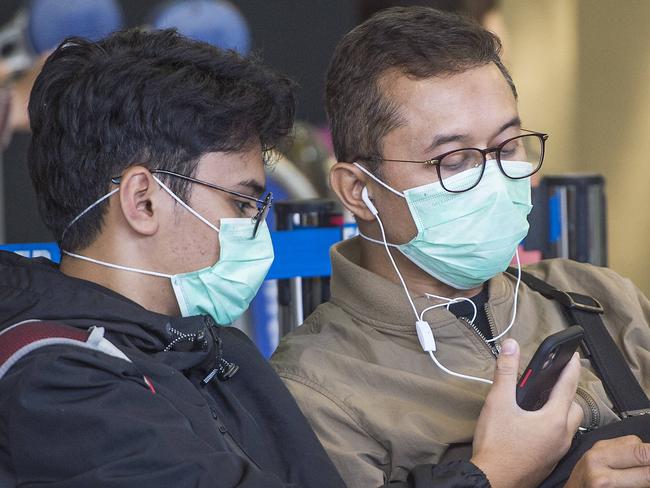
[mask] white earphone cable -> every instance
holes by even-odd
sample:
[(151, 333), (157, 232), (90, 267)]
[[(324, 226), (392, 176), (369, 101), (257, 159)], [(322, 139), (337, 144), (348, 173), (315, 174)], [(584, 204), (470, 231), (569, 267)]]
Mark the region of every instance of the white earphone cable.
[[(455, 372), (447, 368), (438, 361), (434, 354), (436, 348), (435, 343), (430, 325), (426, 321), (422, 320), (424, 313), (428, 310), (442, 306), (448, 306), (452, 303), (461, 299), (447, 299), (449, 303), (435, 305), (424, 310), (422, 314), (418, 314), (416, 307), (409, 293), (405, 282), (390, 252), (382, 222), (377, 212), (375, 215), (380, 228), (385, 249), (405, 291), (406, 295), (416, 317), (416, 329), (418, 332), (418, 337), (423, 348), (430, 356), (435, 365), (439, 367), (444, 373), (463, 379), (481, 382), (481, 383), (492, 384), (492, 381), (486, 379), (463, 374)], [(444, 297), (438, 297), (435, 295), (430, 295), (434, 297), (445, 299)], [(476, 316), (476, 311), (475, 309), (474, 320)]]
[(493, 342), (499, 339), (509, 332), (509, 331), (513, 326), (515, 322), (516, 314), (517, 310), (518, 294), (519, 289), (521, 280), (521, 265), (518, 250), (517, 248), (515, 256), (516, 258), (518, 271), (517, 282), (515, 287), (514, 300), (512, 310), (512, 317), (510, 322), (506, 329), (501, 333), (495, 337), (485, 341), (489, 343)]

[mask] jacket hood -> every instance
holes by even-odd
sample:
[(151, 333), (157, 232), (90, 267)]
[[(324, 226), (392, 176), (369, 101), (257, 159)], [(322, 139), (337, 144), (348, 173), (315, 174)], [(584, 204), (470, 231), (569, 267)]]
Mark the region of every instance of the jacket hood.
[[(12, 252), (0, 251), (0, 330), (19, 322), (30, 319), (53, 320), (84, 329), (94, 326), (104, 327), (108, 338), (117, 345), (137, 349), (149, 354), (160, 354), (180, 335), (200, 335), (207, 327), (214, 324), (209, 317), (196, 316), (184, 318), (168, 316), (149, 311), (138, 304), (115, 292), (92, 282), (68, 276), (60, 272), (56, 264), (45, 258), (28, 259)], [(162, 354), (160, 359), (166, 363), (173, 362), (178, 369), (185, 369), (205, 360), (207, 353), (213, 349), (194, 341), (175, 340), (173, 349), (176, 354)]]

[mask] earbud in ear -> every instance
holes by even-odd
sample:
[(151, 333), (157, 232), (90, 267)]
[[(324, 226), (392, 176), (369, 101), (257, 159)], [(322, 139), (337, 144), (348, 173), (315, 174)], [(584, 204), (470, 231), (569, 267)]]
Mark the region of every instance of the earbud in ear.
[(362, 190), (361, 197), (364, 203), (374, 216), (377, 216), (379, 212), (378, 211), (370, 199), (368, 195), (368, 191), (366, 186)]

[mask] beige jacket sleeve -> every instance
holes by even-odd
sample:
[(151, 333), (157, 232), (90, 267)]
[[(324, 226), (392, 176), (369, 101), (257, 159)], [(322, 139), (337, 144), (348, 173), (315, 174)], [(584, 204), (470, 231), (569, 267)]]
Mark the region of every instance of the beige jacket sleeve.
[[(322, 388), (302, 378), (281, 374), (282, 378), (306, 417), (349, 488), (372, 488), (381, 486), (387, 481), (390, 462), (388, 451), (363, 428), (345, 406)], [(377, 466), (385, 466), (384, 470)]]

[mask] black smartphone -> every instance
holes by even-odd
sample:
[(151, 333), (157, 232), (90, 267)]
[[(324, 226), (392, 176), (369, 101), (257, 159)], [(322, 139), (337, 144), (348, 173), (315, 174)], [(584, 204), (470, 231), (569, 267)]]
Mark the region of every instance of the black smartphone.
[(584, 336), (584, 330), (579, 326), (572, 326), (564, 330), (548, 336), (540, 345), (517, 383), (516, 396), (517, 404), (523, 409), (531, 411), (540, 409), (546, 403), (555, 384), (564, 368), (570, 360), (580, 344)]

